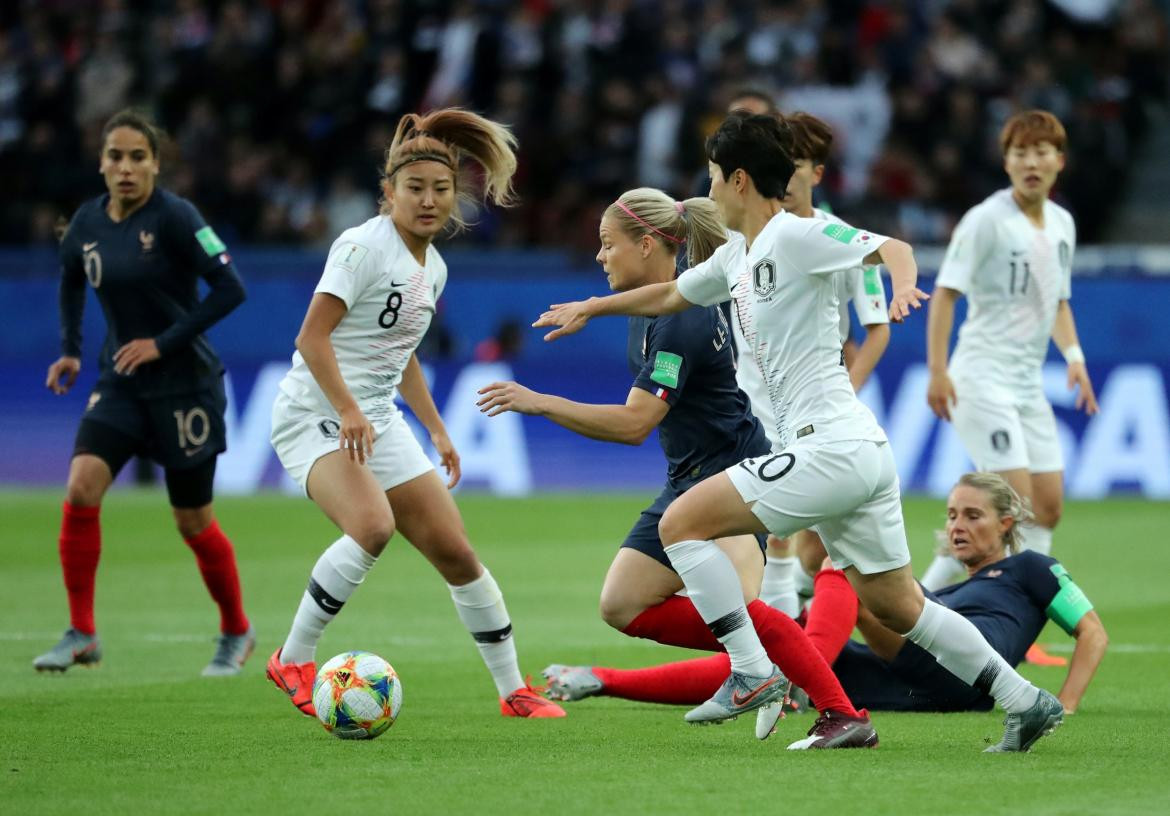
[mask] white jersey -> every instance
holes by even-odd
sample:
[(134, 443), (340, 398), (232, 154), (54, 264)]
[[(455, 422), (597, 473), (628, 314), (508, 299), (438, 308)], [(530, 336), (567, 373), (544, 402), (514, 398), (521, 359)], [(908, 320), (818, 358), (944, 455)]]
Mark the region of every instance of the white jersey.
[(1044, 203), (1044, 229), (1036, 228), (1013, 200), (1010, 188), (993, 194), (966, 214), (955, 229), (935, 285), (959, 291), (967, 296), (968, 309), (949, 368), (952, 378), (1004, 386), (1016, 394), (1033, 393), (1041, 389), (1041, 373), (1059, 302), (1070, 297), (1072, 259), (1076, 241), (1075, 226), (1069, 211), (1050, 201)]
[[(848, 304), (852, 303), (862, 325), (866, 326), (889, 322), (885, 291), (877, 267), (859, 264), (835, 274), (838, 320), (841, 346), (848, 339), (850, 324)], [(738, 320), (731, 320), (737, 355), (737, 381), (741, 389), (749, 395), (767, 393), (760, 366), (755, 362), (753, 350), (749, 347)], [(776, 422), (770, 405), (754, 399), (752, 406), (753, 413), (760, 421), (770, 442), (775, 446), (779, 445)], [(849, 227), (842, 219), (814, 207), (813, 218)], [(729, 232), (730, 239), (744, 240), (739, 233)]]
[(819, 440), (869, 440), (883, 443), (887, 438), (870, 411), (855, 396), (842, 361), (836, 274), (855, 266), (888, 239), (883, 236), (841, 225), (780, 212), (769, 221), (748, 251), (743, 236), (733, 237), (706, 261), (682, 274), (676, 283), (683, 298), (695, 304), (710, 305), (731, 299), (741, 347), (750, 353), (744, 363), (756, 368), (739, 382), (751, 400), (753, 412), (764, 425), (774, 446), (785, 447), (796, 439), (815, 432)]
[[(389, 218), (379, 215), (356, 227), (346, 230), (332, 245), (316, 292), (336, 296), (346, 304), (347, 312), (329, 337), (344, 381), (367, 419), (375, 423), (389, 420), (399, 411), (394, 402), (403, 371), (427, 331), (448, 276), (445, 264), (433, 245), (427, 247), (424, 267), (416, 262)], [(292, 356), (292, 368), (281, 382), (280, 389), (294, 402), (327, 416), (336, 414), (299, 351)]]

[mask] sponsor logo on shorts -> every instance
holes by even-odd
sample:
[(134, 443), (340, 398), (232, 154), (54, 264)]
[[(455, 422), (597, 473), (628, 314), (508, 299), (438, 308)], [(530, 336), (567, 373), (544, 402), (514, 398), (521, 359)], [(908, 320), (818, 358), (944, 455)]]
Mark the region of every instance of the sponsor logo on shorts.
[(990, 437), (991, 444), (994, 450), (1001, 452), (1008, 450), (1011, 445), (1009, 432), (1005, 430), (995, 430)]
[(317, 427), (326, 439), (339, 439), (340, 426), (338, 421), (326, 418), (320, 421)]
[(86, 409), (86, 411), (92, 410), (97, 404), (101, 398), (101, 393), (94, 390), (89, 397)]

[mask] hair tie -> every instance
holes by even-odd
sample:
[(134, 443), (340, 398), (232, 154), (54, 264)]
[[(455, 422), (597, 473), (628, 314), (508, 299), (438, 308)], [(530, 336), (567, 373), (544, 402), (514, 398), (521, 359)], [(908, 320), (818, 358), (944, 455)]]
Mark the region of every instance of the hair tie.
[(686, 210), (685, 205), (682, 201), (676, 201), (674, 205), (676, 210), (680, 215), (684, 215)]
[(673, 236), (661, 231), (650, 224), (640, 217), (621, 201), (618, 200), (613, 203), (631, 217), (651, 231), (676, 244), (683, 244), (685, 239)]

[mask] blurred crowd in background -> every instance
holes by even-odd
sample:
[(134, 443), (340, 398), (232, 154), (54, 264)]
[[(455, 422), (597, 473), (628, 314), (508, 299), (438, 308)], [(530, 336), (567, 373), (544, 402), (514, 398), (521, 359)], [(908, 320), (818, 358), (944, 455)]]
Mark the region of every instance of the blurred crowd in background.
[(14, 0), (0, 6), (0, 243), (50, 242), (58, 219), (103, 189), (97, 170), (102, 122), (131, 103), (151, 112), (170, 136), (163, 155), (165, 185), (194, 200), (226, 241), (319, 246), (375, 213), (380, 166), (398, 117), (405, 112), (449, 105), (464, 105), (510, 125), (520, 139), (519, 206), (508, 212), (485, 212), (460, 242), (501, 246), (554, 246), (593, 251), (599, 212), (622, 190), (644, 184), (682, 197), (700, 191), (707, 171), (701, 145), (738, 91), (752, 87), (775, 97), (783, 110), (807, 110), (831, 121), (838, 137), (820, 197), (851, 221), (920, 243), (944, 243), (958, 215), (1005, 183), (996, 135), (1005, 118), (1020, 107), (1045, 107), (1063, 119), (1069, 134), (1069, 165), (1056, 194), (1076, 215), (1082, 242), (1101, 238), (1150, 128), (1151, 113), (1167, 101), (1168, 52), (1166, 0), (603, 0), (576, 3), (556, 0)]

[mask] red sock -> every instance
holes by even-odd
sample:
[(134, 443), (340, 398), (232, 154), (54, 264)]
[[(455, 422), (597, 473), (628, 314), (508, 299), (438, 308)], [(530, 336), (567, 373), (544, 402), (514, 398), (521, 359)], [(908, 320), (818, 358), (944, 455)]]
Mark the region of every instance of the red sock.
[(186, 539), (186, 544), (193, 550), (204, 581), (213, 599), (219, 607), (221, 615), (221, 631), (226, 634), (238, 635), (247, 631), (249, 623), (243, 609), (241, 590), (233, 547), (230, 541), (219, 528), (217, 521), (213, 520), (207, 528), (196, 536)]
[(819, 572), (815, 577), (815, 591), (804, 632), (830, 666), (835, 661), (849, 639), (856, 624), (858, 612), (858, 598), (843, 571), (826, 569)]
[(747, 605), (747, 609), (762, 643), (770, 658), (791, 681), (807, 693), (821, 712), (831, 709), (848, 716), (859, 716), (826, 661), (792, 619), (761, 601), (756, 600)]
[(599, 667), (593, 667), (592, 671), (604, 684), (603, 695), (637, 701), (679, 705), (697, 705), (709, 699), (728, 676), (730, 669), (730, 658), (724, 653), (647, 668), (629, 670)]
[(62, 566), (64, 582), (67, 591), (72, 628), (91, 636), (96, 632), (94, 618), (94, 593), (96, 573), (101, 549), (101, 540), (99, 516), (101, 506), (87, 507), (75, 506), (65, 501), (59, 540), (59, 554)]
[(722, 651), (723, 647), (715, 637), (689, 598), (675, 595), (665, 601), (642, 612), (622, 632), (630, 636), (648, 639), (663, 644), (709, 651)]

